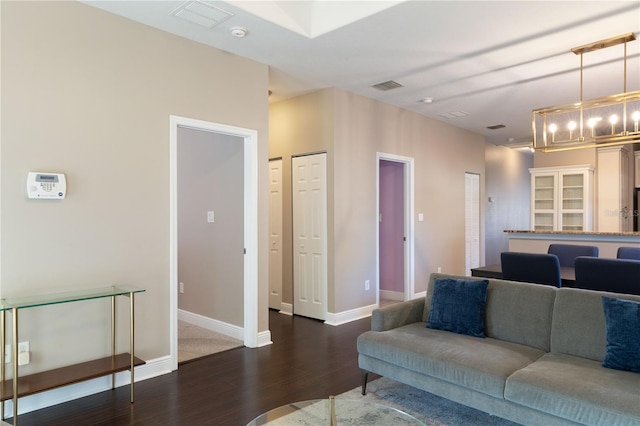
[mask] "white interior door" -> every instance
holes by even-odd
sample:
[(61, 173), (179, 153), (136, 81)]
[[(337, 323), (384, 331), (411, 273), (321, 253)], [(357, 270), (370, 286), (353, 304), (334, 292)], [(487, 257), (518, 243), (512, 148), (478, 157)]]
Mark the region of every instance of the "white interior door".
[(282, 194), (282, 159), (275, 159), (269, 161), (269, 234), (270, 238), (269, 255), (269, 308), (281, 310), (282, 304), (282, 290), (283, 268), (282, 241), (282, 231), (283, 227), (282, 206), (283, 201)]
[(479, 197), (480, 187), (479, 174), (465, 173), (465, 267), (467, 275), (471, 276), (471, 269), (480, 266), (480, 213), (479, 205), (480, 201)]
[(294, 252), (294, 275), (293, 310), (294, 314), (305, 316), (322, 320), (326, 319), (327, 305), (327, 198), (326, 175), (326, 153), (297, 157), (292, 158), (292, 189)]

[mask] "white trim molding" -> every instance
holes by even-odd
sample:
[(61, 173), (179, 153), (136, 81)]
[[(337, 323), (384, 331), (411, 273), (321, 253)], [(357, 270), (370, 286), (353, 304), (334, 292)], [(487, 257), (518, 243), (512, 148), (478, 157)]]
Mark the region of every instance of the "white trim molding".
[(396, 301), (404, 301), (404, 292), (393, 291), (389, 290), (382, 290), (381, 288), (380, 293), (380, 299)]
[(373, 310), (378, 308), (378, 304), (370, 305), (350, 310), (337, 313), (328, 312), (326, 321), (325, 319), (325, 324), (336, 326), (357, 320), (371, 316)]
[(272, 340), (271, 339), (271, 335), (270, 330), (266, 330), (268, 331), (259, 332), (257, 338), (257, 347), (261, 347), (266, 346), (273, 344)]
[(244, 144), (244, 245), (245, 249), (244, 266), (244, 313), (243, 324), (244, 334), (243, 338), (245, 346), (253, 348), (258, 347), (260, 341), (265, 341), (264, 337), (260, 337), (258, 331), (258, 134), (256, 130), (248, 129), (216, 123), (171, 115), (169, 119), (170, 128), (169, 161), (169, 216), (170, 220), (169, 231), (169, 239), (170, 281), (169, 286), (170, 334), (170, 353), (174, 371), (178, 366), (177, 356), (178, 284), (178, 247), (177, 216), (178, 212), (177, 199), (177, 159), (178, 129), (180, 127), (228, 135), (243, 138)]
[(281, 303), (281, 308), (279, 312), (279, 313), (287, 315), (293, 315), (293, 305), (289, 303), (283, 303), (285, 302)]
[(187, 323), (231, 337), (242, 341), (244, 337), (244, 329), (241, 327), (194, 313), (178, 309), (178, 319)]

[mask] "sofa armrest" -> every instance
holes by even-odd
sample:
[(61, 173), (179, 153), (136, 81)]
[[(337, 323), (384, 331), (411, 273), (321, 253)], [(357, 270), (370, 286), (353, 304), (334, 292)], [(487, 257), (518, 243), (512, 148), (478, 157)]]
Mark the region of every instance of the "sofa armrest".
[(388, 330), (412, 323), (421, 322), (424, 309), (425, 297), (409, 301), (397, 303), (382, 308), (376, 309), (372, 312), (371, 323), (371, 329), (374, 331), (383, 331)]

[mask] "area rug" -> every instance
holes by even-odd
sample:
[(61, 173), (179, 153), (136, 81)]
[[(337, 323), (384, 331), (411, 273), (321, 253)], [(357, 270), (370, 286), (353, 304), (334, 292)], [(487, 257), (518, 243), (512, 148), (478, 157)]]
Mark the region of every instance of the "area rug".
[(335, 397), (369, 401), (393, 407), (412, 415), (429, 426), (517, 426), (518, 424), (448, 400), (410, 386), (384, 377), (369, 382), (367, 386), (367, 394), (363, 396), (359, 387)]
[(339, 426), (418, 426), (416, 419), (408, 416), (391, 407), (378, 404), (365, 404), (349, 399), (343, 399), (335, 398), (333, 411), (329, 399), (305, 401), (293, 403), (280, 407), (274, 411), (265, 414), (250, 422), (247, 426), (267, 425), (274, 426), (328, 426), (332, 424), (331, 419), (335, 414), (335, 424)]
[(243, 342), (237, 339), (182, 321), (178, 321), (178, 363), (189, 361), (198, 358), (238, 347), (243, 346)]

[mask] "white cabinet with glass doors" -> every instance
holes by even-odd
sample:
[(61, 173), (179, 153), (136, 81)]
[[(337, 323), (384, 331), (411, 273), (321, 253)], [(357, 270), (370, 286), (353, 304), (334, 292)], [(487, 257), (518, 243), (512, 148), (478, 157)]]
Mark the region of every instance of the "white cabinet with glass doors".
[(575, 166), (535, 168), (529, 169), (531, 176), (531, 229), (538, 231), (592, 231), (593, 177), (593, 167), (588, 165)]

